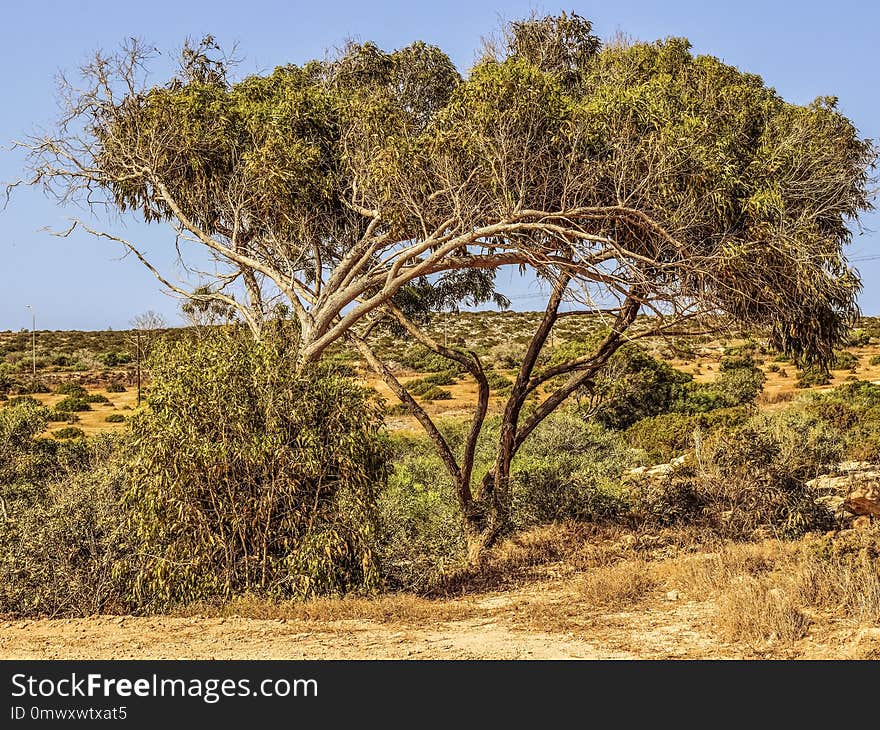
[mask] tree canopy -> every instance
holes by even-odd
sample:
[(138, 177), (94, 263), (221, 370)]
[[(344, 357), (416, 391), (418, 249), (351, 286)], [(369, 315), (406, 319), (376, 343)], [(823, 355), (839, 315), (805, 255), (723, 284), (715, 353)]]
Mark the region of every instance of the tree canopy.
[[(136, 43), (113, 55), (98, 55), (84, 70), (85, 87), (68, 84), (67, 114), (54, 134), (31, 140), (33, 180), (65, 199), (81, 197), (171, 225), (182, 257), (190, 244), (209, 250), (221, 266), (191, 292), (158, 271), (135, 242), (101, 231), (136, 253), (169, 288), (193, 300), (234, 306), (257, 336), (279, 302), (290, 308), (300, 328), (295, 354), (302, 363), (319, 360), (329, 345), (347, 336), (389, 383), (395, 378), (369, 351), (369, 333), (389, 318), (424, 344), (441, 351), (418, 327), (417, 313), (467, 302), (504, 301), (493, 280), (500, 267), (517, 266), (548, 282), (548, 304), (509, 399), (495, 479), (499, 489), (512, 452), (536, 423), (591, 377), (625, 340), (650, 332), (697, 331), (702, 317), (765, 328), (773, 344), (807, 363), (824, 363), (857, 314), (858, 277), (843, 252), (860, 213), (870, 208), (870, 182), (876, 151), (827, 96), (805, 106), (788, 103), (757, 76), (692, 51), (686, 39), (602, 44), (585, 18), (566, 14), (511, 23), (464, 77), (441, 49), (419, 42), (389, 53), (370, 43), (350, 43), (333, 57), (239, 79), (211, 37), (185, 48), (178, 73), (164, 84), (141, 80), (150, 55)], [(563, 303), (608, 317), (608, 336), (595, 353), (537, 371), (538, 356)], [(525, 397), (561, 374), (570, 376), (523, 425), (518, 424)], [(442, 347), (482, 384), (473, 429), (478, 434), (485, 412), (482, 366), (474, 354)], [(471, 475), (450, 452), (444, 457), (466, 506)], [(431, 421), (398, 383), (393, 388), (431, 433)], [(646, 329), (633, 330), (640, 312), (654, 315)]]

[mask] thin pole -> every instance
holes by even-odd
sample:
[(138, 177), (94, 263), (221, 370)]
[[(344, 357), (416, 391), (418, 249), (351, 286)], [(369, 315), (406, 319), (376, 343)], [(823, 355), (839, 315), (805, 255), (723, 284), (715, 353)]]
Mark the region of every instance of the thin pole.
[(25, 305), (32, 312), (32, 372), (33, 384), (36, 384), (36, 345), (35, 336), (36, 338), (35, 329), (35, 311), (31, 305)]
[(137, 373), (137, 406), (140, 407), (141, 403), (141, 333), (139, 329), (136, 332), (136, 351)]

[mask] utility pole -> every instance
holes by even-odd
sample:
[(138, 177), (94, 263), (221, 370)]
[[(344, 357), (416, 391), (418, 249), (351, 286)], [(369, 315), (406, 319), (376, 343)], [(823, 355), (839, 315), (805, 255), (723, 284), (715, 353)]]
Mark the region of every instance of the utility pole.
[(32, 317), (32, 366), (33, 384), (36, 384), (36, 353), (35, 330), (35, 312), (32, 306), (28, 304), (26, 307), (31, 311)]
[(141, 387), (141, 333), (140, 329), (136, 329), (136, 353), (137, 375), (137, 407), (140, 407), (142, 394)]

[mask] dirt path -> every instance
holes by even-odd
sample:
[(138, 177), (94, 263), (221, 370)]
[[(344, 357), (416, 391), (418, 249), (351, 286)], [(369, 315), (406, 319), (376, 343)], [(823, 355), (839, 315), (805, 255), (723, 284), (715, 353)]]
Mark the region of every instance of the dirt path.
[(434, 622), (427, 620), (306, 620), (198, 617), (127, 617), (99, 616), (81, 619), (16, 621), (0, 623), (0, 659), (500, 659), (590, 659), (736, 657), (741, 653), (719, 644), (704, 628), (707, 606), (699, 603), (667, 604), (661, 601), (640, 605), (637, 610), (614, 613), (567, 611), (567, 592), (563, 585), (542, 585), (469, 599), (438, 601), (439, 614), (463, 612), (466, 617)]
[(405, 594), (389, 594), (375, 599), (329, 600), (278, 606), (261, 603), (227, 606), (230, 616), (96, 616), (78, 619), (0, 620), (0, 659), (676, 659), (796, 658), (847, 659), (880, 658), (880, 626), (857, 626), (843, 618), (815, 616), (805, 636), (794, 643), (766, 642), (760, 646), (724, 643), (715, 625), (718, 610), (713, 599), (694, 600), (659, 583), (637, 599), (616, 608), (590, 603), (579, 589), (579, 575), (562, 576), (458, 598), (428, 600)]

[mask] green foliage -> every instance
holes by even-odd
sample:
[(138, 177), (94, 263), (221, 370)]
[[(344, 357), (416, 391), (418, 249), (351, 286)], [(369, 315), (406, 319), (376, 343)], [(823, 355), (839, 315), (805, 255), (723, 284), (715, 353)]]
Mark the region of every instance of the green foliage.
[(679, 398), (684, 386), (692, 381), (692, 377), (634, 347), (627, 347), (616, 353), (610, 366), (602, 373), (601, 378), (595, 389), (601, 402), (595, 414), (596, 419), (605, 426), (617, 429), (624, 429), (644, 418), (668, 411)]
[(485, 375), (491, 392), (498, 395), (502, 395), (511, 392), (514, 382), (509, 378), (496, 370), (487, 370)]
[[(426, 401), (443, 400), (448, 400), (452, 398), (452, 394), (436, 385), (433, 376), (429, 376), (425, 378), (413, 380), (406, 384), (406, 388), (411, 394), (419, 397)], [(444, 380), (451, 379), (446, 374), (442, 374), (437, 380)]]
[(73, 426), (69, 426), (53, 431), (52, 434), (56, 439), (78, 439), (85, 438), (85, 432), (80, 428)]
[(85, 387), (76, 383), (70, 382), (64, 382), (55, 389), (56, 394), (71, 396), (77, 398), (87, 398), (88, 393)]
[(147, 409), (131, 418), (131, 483), (125, 497), (132, 512), (132, 530), (146, 552), (133, 585), (136, 602), (159, 607), (252, 591), (275, 596), (307, 596), (321, 593), (368, 589), (378, 585), (378, 570), (374, 552), (377, 497), (386, 476), (386, 448), (379, 432), (383, 413), (373, 395), (347, 378), (326, 370), (298, 371), (283, 338), (268, 338), (258, 345), (231, 329), (176, 343), (159, 342), (153, 354)]
[(55, 405), (55, 410), (61, 412), (79, 412), (91, 410), (91, 406), (88, 400), (85, 398), (77, 396), (67, 396)]
[(626, 445), (618, 435), (606, 430), (597, 423), (583, 421), (574, 411), (566, 410), (552, 416), (540, 426), (516, 456), (512, 469), (512, 519), (519, 528), (548, 522), (568, 520), (589, 521), (606, 521), (621, 516), (628, 508), (619, 487), (624, 469), (632, 463)]
[(53, 408), (48, 410), (47, 417), (50, 422), (58, 422), (77, 423), (82, 419), (74, 412), (63, 412)]
[(713, 505), (720, 518), (723, 531), (732, 537), (750, 537), (755, 529), (767, 528), (784, 537), (796, 537), (813, 530), (831, 529), (832, 521), (830, 513), (814, 501), (817, 495), (805, 482), (821, 473), (840, 456), (840, 444), (836, 434), (815, 421), (791, 410), (774, 416), (760, 416), (735, 430), (721, 434), (708, 443), (702, 455), (706, 470), (700, 481), (706, 500)]
[(126, 420), (124, 415), (120, 413), (112, 413), (107, 416), (104, 420), (108, 423), (122, 423)]
[(126, 388), (122, 383), (116, 382), (112, 382), (106, 386), (106, 391), (109, 393), (119, 393), (126, 392)]
[(850, 332), (846, 341), (847, 346), (854, 347), (863, 347), (870, 344), (871, 336), (866, 330), (859, 328), (855, 328)]
[(110, 402), (108, 398), (102, 394), (91, 394), (87, 395), (85, 399), (87, 403), (92, 404), (96, 403), (99, 404), (106, 404)]
[(808, 398), (802, 402), (801, 407), (805, 412), (835, 432), (843, 457), (848, 459), (874, 461), (880, 459), (880, 387), (868, 381), (851, 381), (836, 388)]
[(82, 442), (60, 443), (55, 440), (37, 437), (47, 428), (50, 411), (33, 398), (24, 397), (17, 400), (13, 399), (0, 410), (0, 494), (9, 509), (14, 512), (19, 503), (28, 503), (44, 493), (48, 482), (71, 470), (79, 469), (86, 456)]
[(804, 389), (819, 386), (829, 385), (831, 380), (826, 370), (819, 367), (810, 367), (799, 372), (796, 384), (796, 388)]
[(855, 368), (858, 364), (858, 359), (855, 355), (845, 350), (839, 350), (834, 353), (833, 359), (829, 363), (829, 368), (832, 370), (850, 370)]
[(446, 372), (460, 372), (460, 365), (420, 345), (416, 345), (395, 353), (393, 357), (403, 365), (417, 372), (429, 373)]
[(106, 367), (115, 367), (119, 365), (128, 363), (132, 361), (132, 356), (126, 352), (108, 352), (101, 355), (101, 360)]
[(393, 470), (387, 488), (383, 491), (379, 501), (380, 523), (380, 551), (382, 570), (386, 585), (391, 588), (421, 591), (436, 583), (443, 575), (462, 565), (466, 549), (463, 527), (451, 482), (425, 439), (395, 438), (396, 451)]
[(694, 448), (697, 442), (719, 432), (726, 431), (744, 423), (751, 416), (750, 409), (742, 407), (722, 408), (704, 412), (686, 413), (675, 412), (663, 414), (643, 419), (631, 426), (624, 434), (627, 442), (634, 448), (643, 451), (652, 463), (664, 463)]
[(751, 404), (762, 390), (765, 379), (763, 372), (759, 369), (751, 357), (738, 359), (736, 361), (726, 360), (721, 361), (719, 378), (710, 386), (722, 396), (728, 407)]
[(594, 416), (599, 422), (610, 428), (625, 429), (644, 419), (667, 413), (706, 413), (714, 410), (731, 408), (752, 403), (763, 388), (764, 374), (755, 364), (750, 355), (729, 356), (722, 359), (717, 380), (710, 383), (696, 383), (689, 374), (682, 372), (634, 347), (627, 347), (618, 352), (601, 375), (593, 389), (593, 399), (600, 401)]
[(394, 416), (409, 415), (410, 413), (409, 407), (405, 403), (399, 402), (391, 404), (386, 407), (386, 414), (390, 416)]
[(421, 379), (423, 382), (439, 386), (445, 386), (457, 384), (457, 371), (445, 371), (426, 376)]

